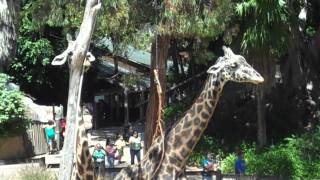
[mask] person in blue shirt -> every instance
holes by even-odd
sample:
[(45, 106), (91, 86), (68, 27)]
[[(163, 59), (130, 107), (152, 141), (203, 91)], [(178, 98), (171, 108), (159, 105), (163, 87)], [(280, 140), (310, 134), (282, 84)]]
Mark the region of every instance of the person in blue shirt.
[(97, 143), (93, 152), (92, 158), (94, 159), (94, 163), (95, 167), (94, 172), (96, 176), (101, 175), (105, 174), (104, 173), (105, 167), (105, 159), (106, 153), (105, 151), (99, 143)]
[(48, 125), (45, 125), (44, 128), (47, 142), (49, 149), (49, 154), (52, 154), (53, 153), (55, 148), (54, 149), (55, 137), (55, 130), (56, 124), (54, 120), (49, 120), (48, 123)]
[(213, 169), (213, 155), (209, 153), (208, 155), (207, 153), (207, 157), (203, 160), (202, 159), (203, 169), (205, 171), (212, 171)]
[(246, 168), (246, 164), (243, 156), (243, 152), (241, 150), (238, 152), (238, 156), (237, 159), (235, 163), (235, 173), (239, 175), (244, 175), (245, 173)]

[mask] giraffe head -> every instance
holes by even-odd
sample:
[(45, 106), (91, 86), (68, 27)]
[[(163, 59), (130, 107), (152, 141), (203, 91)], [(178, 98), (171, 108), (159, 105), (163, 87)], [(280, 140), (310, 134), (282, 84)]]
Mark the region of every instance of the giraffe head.
[(248, 64), (243, 56), (234, 54), (230, 48), (223, 46), (224, 55), (223, 57), (219, 57), (216, 63), (207, 70), (207, 73), (212, 74), (216, 74), (220, 73), (221, 79), (225, 82), (229, 81), (240, 82), (248, 82), (256, 84), (263, 83), (264, 79), (253, 67)]

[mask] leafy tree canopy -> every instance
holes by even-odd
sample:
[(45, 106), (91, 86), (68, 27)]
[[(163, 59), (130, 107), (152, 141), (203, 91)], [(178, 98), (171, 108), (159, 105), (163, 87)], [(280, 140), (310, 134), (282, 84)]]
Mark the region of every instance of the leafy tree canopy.
[(6, 137), (22, 133), (25, 129), (28, 122), (26, 117), (25, 114), (25, 108), (23, 102), (22, 104), (22, 99), (23, 97), (21, 92), (17, 90), (9, 90), (8, 85), (10, 78), (8, 75), (4, 74), (0, 74), (0, 137)]
[(288, 31), (288, 8), (286, 2), (283, 0), (276, 0), (272, 1), (268, 0), (245, 0), (244, 2), (237, 4), (236, 9), (237, 14), (243, 17), (246, 23), (246, 26), (241, 45), (243, 50), (247, 53), (250, 52), (262, 53), (268, 55), (278, 55), (285, 50), (287, 45)]

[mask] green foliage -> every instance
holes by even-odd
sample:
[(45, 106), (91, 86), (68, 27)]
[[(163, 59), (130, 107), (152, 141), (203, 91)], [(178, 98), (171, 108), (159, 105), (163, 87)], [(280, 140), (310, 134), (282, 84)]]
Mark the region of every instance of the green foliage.
[(221, 169), (223, 173), (234, 173), (235, 171), (235, 162), (237, 158), (238, 157), (234, 154), (230, 154), (222, 160), (221, 165)]
[[(301, 179), (304, 175), (304, 169), (303, 163), (295, 149), (289, 148), (286, 146), (279, 146), (279, 147), (267, 149), (265, 152), (259, 153), (257, 155), (255, 148), (252, 147), (247, 149), (243, 149), (247, 167), (246, 174), (269, 175), (275, 175), (284, 178), (297, 179)], [(225, 158), (222, 163), (222, 171), (225, 173), (234, 173), (234, 168), (235, 164), (236, 156), (235, 154), (231, 154)]]
[(50, 86), (50, 82), (47, 75), (48, 67), (50, 64), (51, 59), (53, 59), (54, 52), (50, 42), (46, 39), (42, 38), (35, 40), (25, 36), (21, 36), (18, 40), (18, 48), (17, 57), (12, 63), (10, 69), (10, 74), (15, 75), (15, 80), (19, 82), (22, 86), (27, 85), (31, 83), (37, 87), (44, 85)]
[(44, 85), (49, 86), (51, 85), (47, 75), (48, 67), (50, 64), (51, 59), (53, 59), (54, 52), (50, 41), (47, 39), (39, 37), (41, 33), (35, 26), (35, 25), (30, 19), (28, 15), (29, 9), (32, 3), (31, 1), (29, 5), (28, 3), (23, 9), (22, 14), (22, 23), (20, 29), (20, 36), (18, 39), (18, 49), (16, 58), (13, 61), (10, 67), (9, 73), (14, 76), (16, 81), (23, 86), (27, 86), (32, 83), (36, 87), (42, 86)]
[(24, 27), (30, 31), (37, 32), (42, 32), (43, 28), (47, 25), (51, 27), (64, 27), (66, 32), (68, 32), (72, 30), (76, 30), (80, 25), (82, 21), (83, 15), (83, 4), (80, 3), (80, 0), (72, 1), (50, 0), (34, 0), (32, 1), (27, 1), (23, 6), (21, 15), (23, 22), (23, 24), (28, 25)]
[(165, 121), (166, 121), (175, 117), (180, 117), (184, 113), (185, 107), (182, 103), (178, 103), (173, 105), (167, 106), (165, 107), (164, 112), (164, 117)]
[(215, 38), (223, 32), (224, 32), (228, 24), (232, 17), (234, 12), (232, 8), (234, 4), (231, 0), (202, 1), (193, 0), (173, 0), (169, 1), (163, 1), (162, 7), (164, 7), (162, 15), (160, 18), (159, 22), (161, 22), (158, 31), (162, 34), (169, 34), (178, 37), (213, 37)]
[[(293, 136), (290, 138), (286, 138), (286, 141), (274, 147), (267, 148), (263, 152), (257, 153), (254, 145), (249, 146), (244, 144), (240, 147), (243, 151), (247, 166), (247, 174), (268, 175), (275, 175), (281, 177), (285, 179), (316, 179), (320, 178), (320, 154), (320, 126), (315, 131), (311, 133), (307, 133), (300, 136)], [(236, 158), (235, 154), (229, 154), (222, 162), (222, 171), (225, 173), (234, 173), (234, 167)]]
[(10, 77), (4, 74), (0, 74), (0, 137), (6, 137), (22, 133), (25, 129), (28, 122), (25, 116), (25, 108), (22, 102), (23, 97), (21, 92), (16, 90), (8, 90), (6, 86), (10, 79)]
[(268, 0), (246, 0), (243, 2), (236, 5), (236, 11), (239, 16), (243, 17), (247, 25), (244, 33), (241, 46), (243, 50), (247, 53), (250, 51), (257, 53), (262, 53), (268, 55), (275, 55), (279, 56), (284, 52), (287, 47), (287, 42), (288, 36), (287, 31), (288, 15), (287, 8), (286, 4), (284, 0), (276, 0), (272, 1)]
[(36, 167), (28, 167), (19, 171), (19, 179), (24, 180), (56, 180), (58, 179), (54, 172), (46, 170), (47, 169)]
[(205, 136), (202, 136), (188, 160), (188, 164), (198, 165), (198, 166), (200, 165), (202, 160), (209, 154), (213, 154), (216, 157), (223, 157), (225, 156), (220, 144), (219, 144), (217, 140), (212, 137), (204, 135)]
[(316, 32), (315, 28), (311, 26), (308, 26), (305, 31), (306, 36), (309, 38), (313, 38), (315, 36)]

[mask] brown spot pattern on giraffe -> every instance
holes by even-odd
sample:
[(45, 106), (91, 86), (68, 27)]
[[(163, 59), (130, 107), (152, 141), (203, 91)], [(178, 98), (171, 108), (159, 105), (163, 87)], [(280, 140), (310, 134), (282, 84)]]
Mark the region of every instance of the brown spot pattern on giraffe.
[(182, 131), (181, 136), (182, 138), (186, 138), (190, 133), (190, 129), (185, 129), (187, 130)]
[(81, 176), (82, 175), (84, 174), (84, 170), (82, 166), (78, 166), (78, 172)]
[(200, 113), (202, 110), (203, 106), (202, 105), (198, 105), (197, 108), (197, 113)]
[(203, 119), (208, 119), (210, 117), (209, 114), (205, 113), (207, 112), (202, 112), (201, 115)]
[(200, 123), (200, 127), (202, 128), (206, 128), (207, 124), (207, 122), (203, 121)]
[(212, 91), (209, 90), (207, 93), (208, 94), (208, 98), (211, 99), (213, 98)]
[(183, 129), (185, 129), (191, 126), (192, 122), (191, 120), (187, 119), (184, 124), (183, 127)]
[(201, 132), (201, 130), (200, 129), (196, 129), (194, 132), (195, 137), (196, 136), (200, 136)]
[(207, 101), (205, 103), (205, 107), (209, 114), (211, 114), (213, 110), (212, 106), (209, 105)]
[(86, 161), (84, 160), (86, 159), (84, 153), (81, 153), (80, 158), (81, 163)]
[(193, 117), (195, 115), (196, 109), (195, 111), (195, 106), (194, 106), (188, 111), (191, 117)]
[(179, 133), (181, 129), (181, 125), (179, 123), (175, 128), (175, 133)]
[(194, 125), (197, 126), (200, 124), (200, 118), (198, 117), (197, 116), (194, 120)]
[(87, 175), (86, 178), (86, 180), (94, 180), (94, 179), (93, 175)]
[[(196, 101), (196, 103), (200, 103), (203, 102), (203, 98), (199, 97)], [(202, 95), (203, 95), (203, 94), (202, 93)]]
[(180, 152), (180, 155), (185, 158), (188, 156), (188, 152), (187, 151), (183, 146)]
[(192, 149), (195, 143), (193, 139), (189, 140), (187, 143), (187, 147), (190, 149)]
[(177, 135), (175, 136), (174, 145), (173, 143), (174, 148), (177, 148), (181, 146), (182, 144), (181, 137)]

